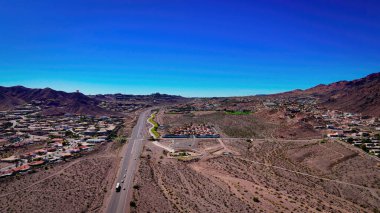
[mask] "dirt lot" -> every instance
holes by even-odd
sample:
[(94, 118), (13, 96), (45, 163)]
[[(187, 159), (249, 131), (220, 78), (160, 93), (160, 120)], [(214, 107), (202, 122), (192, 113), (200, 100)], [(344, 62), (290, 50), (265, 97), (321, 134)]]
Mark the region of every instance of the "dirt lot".
[(380, 170), (378, 162), (368, 156), (354, 150), (349, 149), (336, 142), (321, 143), (316, 140), (295, 141), (259, 140), (249, 143), (244, 140), (223, 140), (218, 144), (214, 142), (198, 142), (194, 148), (203, 154), (198, 160), (187, 162), (165, 156), (161, 148), (149, 143), (142, 156), (138, 174), (135, 179), (134, 199), (137, 205), (134, 212), (300, 212), (371, 212), (375, 209), (380, 209)]

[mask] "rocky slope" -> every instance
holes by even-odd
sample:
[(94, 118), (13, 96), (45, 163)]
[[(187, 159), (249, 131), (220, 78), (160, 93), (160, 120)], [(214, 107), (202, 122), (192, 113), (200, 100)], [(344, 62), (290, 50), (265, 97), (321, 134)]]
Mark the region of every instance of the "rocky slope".
[(363, 78), (351, 81), (341, 81), (327, 85), (321, 84), (312, 88), (305, 90), (296, 90), (280, 94), (274, 95), (277, 96), (285, 97), (298, 96), (303, 96), (307, 95), (317, 97), (320, 104), (328, 108), (351, 112), (361, 113), (365, 115), (380, 116), (380, 73), (373, 73)]
[(14, 87), (0, 87), (0, 110), (9, 110), (19, 105), (30, 103), (33, 101), (39, 101), (43, 102), (44, 107), (43, 114), (56, 114), (73, 113), (95, 115), (106, 115), (110, 113), (96, 105), (100, 102), (81, 93), (68, 93), (54, 90), (49, 88), (41, 89), (32, 89), (20, 86), (16, 86)]

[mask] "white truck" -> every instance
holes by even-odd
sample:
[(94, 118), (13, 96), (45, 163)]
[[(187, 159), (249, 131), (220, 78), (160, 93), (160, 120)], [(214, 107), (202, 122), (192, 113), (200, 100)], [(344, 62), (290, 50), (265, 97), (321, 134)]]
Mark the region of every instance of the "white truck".
[(120, 192), (121, 188), (121, 187), (120, 183), (117, 183), (116, 186), (116, 192)]

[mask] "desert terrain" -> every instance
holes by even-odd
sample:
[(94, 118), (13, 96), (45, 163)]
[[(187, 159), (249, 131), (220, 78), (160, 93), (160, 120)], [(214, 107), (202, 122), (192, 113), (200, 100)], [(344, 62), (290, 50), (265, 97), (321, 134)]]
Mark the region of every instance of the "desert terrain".
[(50, 165), (40, 169), (36, 173), (25, 176), (15, 176), (1, 181), (0, 200), (3, 212), (55, 212), (59, 210), (61, 212), (97, 212), (102, 206), (105, 193), (110, 189), (115, 170), (117, 159), (116, 154), (112, 154), (111, 148), (112, 144), (105, 144), (93, 153), (76, 159), (72, 159), (68, 162), (64, 162), (54, 165)]
[[(122, 213), (126, 209), (132, 212), (378, 212), (380, 208), (380, 119), (364, 114), (335, 110), (318, 103), (318, 98), (303, 94), (294, 97), (299, 91), (269, 96), (218, 98), (199, 98), (189, 99), (158, 94), (135, 96), (118, 94), (90, 96), (83, 99), (86, 103), (78, 109), (74, 107), (72, 113), (52, 115), (48, 117), (38, 116), (56, 108), (50, 101), (50, 96), (29, 104), (29, 99), (21, 95), (16, 99), (24, 105), (2, 112), (1, 164), (0, 197), (2, 212), (109, 212), (110, 206)], [(69, 149), (74, 153), (68, 159), (64, 156), (58, 161), (45, 157), (35, 155), (58, 143), (63, 153)], [(104, 126), (102, 112), (108, 112), (110, 117), (120, 115), (116, 130), (103, 135), (100, 126)], [(33, 143), (26, 143), (32, 131), (38, 136), (41, 130), (32, 128), (41, 123), (47, 123), (44, 127), (45, 134), (39, 138), (33, 135)], [(95, 104), (96, 108), (88, 109), (99, 115), (81, 119), (80, 114), (86, 106)], [(20, 165), (20, 161), (11, 160), (33, 152), (35, 160), (26, 160), (27, 165)], [(81, 94), (58, 93), (68, 101)], [(121, 193), (115, 189), (116, 183), (125, 181)], [(16, 91), (30, 91), (19, 87), (10, 89), (9, 95)], [(127, 154), (133, 163), (120, 164)], [(133, 149), (135, 141), (141, 142), (139, 149)], [(36, 92), (49, 94), (54, 92), (44, 89)], [(61, 103), (60, 108), (71, 107), (69, 103)], [(52, 133), (56, 133), (62, 138), (54, 138)], [(131, 152), (124, 152), (128, 146)], [(90, 129), (89, 122), (95, 127)], [(140, 127), (135, 132), (134, 126)], [(109, 205), (116, 200), (116, 205)], [(26, 171), (21, 169), (28, 166)]]
[[(196, 143), (178, 139), (175, 143), (185, 143), (189, 152), (195, 152), (199, 155), (190, 156), (188, 161), (181, 157), (172, 157), (160, 148), (151, 144), (147, 145), (141, 159), (139, 170), (135, 180), (134, 195), (135, 212), (266, 212), (370, 212), (380, 208), (380, 172), (379, 161), (366, 155), (359, 150), (352, 150), (337, 142), (322, 142), (318, 140), (256, 140), (249, 142), (244, 140), (208, 139)], [(174, 147), (173, 142), (168, 142), (169, 146)], [(186, 150), (182, 147), (177, 150)]]
[(299, 118), (295, 118), (291, 119), (283, 116), (281, 111), (273, 112), (270, 110), (263, 109), (261, 111), (245, 115), (231, 115), (221, 111), (196, 111), (185, 114), (169, 114), (162, 111), (159, 112), (161, 116), (158, 116), (158, 123), (162, 124), (167, 129), (183, 125), (188, 123), (211, 124), (221, 133), (223, 137), (238, 138), (254, 137), (257, 138), (276, 138), (299, 139), (299, 138), (306, 139), (322, 137), (322, 135), (313, 129), (312, 123), (305, 122), (301, 121), (303, 117), (298, 114)]
[[(0, 203), (2, 207), (2, 212), (103, 212), (106, 207), (106, 200), (112, 190), (115, 178), (121, 158), (119, 153), (123, 144), (116, 139), (111, 143), (103, 143), (98, 145), (91, 151), (55, 164), (50, 164), (33, 169), (34, 173), (30, 172), (24, 175), (20, 174), (6, 178), (0, 179)], [(126, 114), (124, 124), (117, 134), (120, 137), (127, 137), (136, 123), (136, 119), (139, 112)], [(32, 146), (17, 151), (21, 153), (36, 147)]]
[[(160, 111), (155, 119), (162, 126), (157, 130), (163, 134), (168, 129), (190, 123), (206, 123), (213, 127), (222, 137), (218, 138), (162, 138), (155, 142), (147, 143), (141, 156), (139, 169), (134, 181), (134, 191), (131, 205), (133, 212), (324, 212), (372, 212), (380, 209), (380, 159), (367, 154), (360, 149), (338, 140), (325, 139), (312, 128), (306, 131), (301, 128), (291, 128), (294, 124), (290, 122), (282, 122), (269, 115), (260, 114), (238, 115), (229, 115), (223, 112), (195, 112), (183, 114), (167, 113)], [(278, 137), (279, 132), (289, 137), (284, 138)], [(296, 129), (296, 134), (290, 134)]]

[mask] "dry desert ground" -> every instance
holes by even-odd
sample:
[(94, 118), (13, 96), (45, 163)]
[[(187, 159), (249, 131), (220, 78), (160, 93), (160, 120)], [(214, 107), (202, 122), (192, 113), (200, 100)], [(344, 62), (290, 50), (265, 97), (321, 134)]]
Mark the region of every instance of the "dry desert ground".
[(163, 145), (181, 150), (198, 153), (194, 156), (180, 157), (172, 157), (160, 147), (148, 143), (142, 155), (138, 173), (134, 182), (133, 205), (137, 204), (133, 211), (138, 212), (372, 212), (380, 208), (380, 171), (379, 162), (358, 150), (352, 149), (339, 142), (322, 142), (318, 140), (256, 140), (250, 143), (245, 140), (205, 139), (196, 142), (187, 140), (161, 141)]

